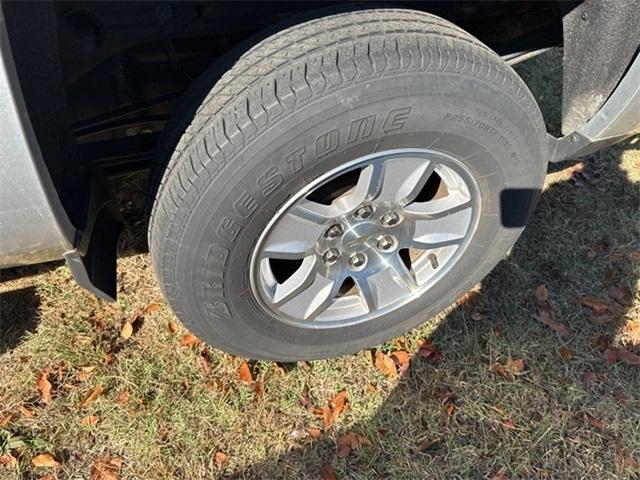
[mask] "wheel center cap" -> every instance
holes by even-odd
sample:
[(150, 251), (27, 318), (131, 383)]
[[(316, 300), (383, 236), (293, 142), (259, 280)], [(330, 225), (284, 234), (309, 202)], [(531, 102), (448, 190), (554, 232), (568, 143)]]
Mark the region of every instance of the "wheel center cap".
[(363, 221), (352, 224), (345, 232), (342, 239), (342, 244), (343, 248), (349, 249), (349, 250), (359, 246), (365, 245), (373, 238), (379, 235), (381, 230), (377, 223), (373, 221)]

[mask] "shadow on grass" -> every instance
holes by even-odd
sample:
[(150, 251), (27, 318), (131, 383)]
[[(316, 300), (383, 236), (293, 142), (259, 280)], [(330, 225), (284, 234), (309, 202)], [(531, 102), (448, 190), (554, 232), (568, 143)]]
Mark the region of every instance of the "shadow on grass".
[(17, 346), (26, 333), (35, 331), (39, 320), (39, 311), (40, 301), (34, 287), (27, 287), (16, 290), (0, 293), (0, 354), (10, 350)]
[[(505, 467), (505, 474), (517, 478), (575, 478), (579, 471), (587, 478), (609, 478), (622, 472), (620, 452), (638, 455), (637, 439), (623, 437), (617, 428), (637, 424), (637, 412), (625, 407), (638, 401), (639, 366), (606, 363), (593, 338), (612, 340), (625, 322), (628, 308), (607, 298), (607, 289), (614, 285), (634, 289), (639, 275), (625, 254), (638, 247), (637, 222), (640, 212), (637, 188), (619, 167), (621, 152), (637, 144), (632, 141), (596, 154), (584, 162), (584, 171), (564, 173), (554, 170), (565, 177), (547, 187), (529, 224), (508, 259), (500, 263), (482, 283), (477, 296), (448, 313), (431, 338), (443, 353), (443, 361), (434, 363), (417, 356), (374, 416), (351, 425), (337, 425), (337, 436), (350, 432), (366, 435), (374, 446), (361, 448), (342, 459), (337, 457), (334, 439), (322, 437), (224, 478), (322, 478), (322, 469), (329, 465), (339, 478), (488, 478)], [(558, 317), (572, 329), (570, 335), (562, 336), (533, 319), (537, 307), (532, 290), (545, 283), (551, 304)], [(609, 323), (598, 322), (579, 302), (584, 294), (595, 294), (612, 304)], [(496, 363), (505, 363), (509, 357), (526, 361), (523, 373), (513, 378), (502, 378), (490, 369)], [(569, 362), (559, 354), (562, 347), (574, 355)], [(434, 445), (421, 452), (417, 446), (424, 441)], [(594, 428), (593, 418), (602, 419), (604, 427)]]

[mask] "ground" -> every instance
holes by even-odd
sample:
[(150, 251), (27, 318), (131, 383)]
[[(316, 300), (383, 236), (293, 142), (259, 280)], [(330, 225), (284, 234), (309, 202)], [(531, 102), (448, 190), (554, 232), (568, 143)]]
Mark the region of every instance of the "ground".
[[(473, 292), (421, 327), (375, 349), (332, 360), (283, 365), (266, 362), (247, 362), (201, 344), (181, 327), (161, 297), (144, 244), (144, 221), (134, 194), (143, 192), (144, 177), (119, 180), (133, 189), (122, 202), (129, 227), (122, 240), (123, 257), (118, 261), (119, 300), (110, 306), (77, 287), (65, 265), (57, 263), (2, 272), (0, 278), (0, 479), (224, 478), (353, 479), (394, 478), (593, 479), (638, 478), (640, 457), (640, 332), (640, 139), (636, 138), (578, 161), (552, 166), (534, 217), (511, 253)], [(559, 52), (552, 53), (519, 67), (539, 99), (551, 130), (557, 130), (559, 111)]]

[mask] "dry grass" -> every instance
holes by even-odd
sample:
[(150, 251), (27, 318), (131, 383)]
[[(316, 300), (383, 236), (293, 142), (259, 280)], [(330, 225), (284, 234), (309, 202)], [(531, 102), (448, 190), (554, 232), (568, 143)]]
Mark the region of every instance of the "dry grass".
[[(57, 264), (6, 271), (0, 279), (0, 423), (7, 414), (12, 417), (0, 430), (0, 456), (8, 438), (23, 440), (17, 464), (0, 467), (0, 478), (36, 478), (51, 473), (60, 478), (88, 478), (93, 464), (104, 453), (123, 459), (120, 478), (320, 478), (322, 466), (330, 464), (339, 478), (489, 478), (502, 470), (507, 478), (571, 479), (584, 478), (633, 478), (640, 471), (631, 464), (640, 459), (640, 367), (618, 362), (609, 365), (591, 339), (599, 335), (627, 345), (640, 340), (639, 224), (640, 218), (640, 141), (636, 139), (596, 154), (584, 162), (583, 171), (569, 165), (553, 168), (533, 220), (510, 256), (477, 289), (477, 297), (431, 320), (404, 338), (405, 348), (414, 354), (419, 339), (429, 335), (444, 354), (438, 363), (415, 357), (408, 371), (396, 378), (386, 378), (373, 366), (370, 351), (329, 361), (280, 366), (265, 362), (249, 365), (257, 381), (264, 384), (264, 395), (239, 381), (240, 360), (210, 348), (179, 346), (184, 331), (171, 332), (168, 325), (174, 318), (162, 299), (146, 254), (134, 253), (143, 247), (143, 230), (136, 204), (125, 202), (125, 215), (131, 227), (122, 240), (127, 255), (119, 261), (120, 294), (118, 304), (108, 306), (75, 286), (66, 267)], [(312, 439), (307, 428), (322, 425), (322, 420), (300, 404), (304, 390), (316, 406), (324, 406), (341, 388), (348, 391), (350, 404), (334, 425)], [(533, 291), (539, 284), (547, 285), (551, 305), (573, 333), (563, 337), (533, 319), (536, 308)], [(543, 75), (558, 75), (553, 56), (528, 67), (531, 85), (542, 97), (551, 86)], [(610, 323), (599, 324), (579, 302), (584, 294), (595, 294), (611, 304)], [(347, 432), (358, 432), (372, 441), (343, 459), (336, 457), (336, 440)], [(36, 376), (46, 367), (52, 367), (53, 403), (44, 405), (36, 388)], [(498, 376), (491, 366), (509, 358), (525, 360), (525, 370), (511, 379)], [(130, 339), (120, 338), (121, 325), (138, 309), (157, 304), (159, 309), (140, 315)], [(612, 284), (632, 291), (631, 304), (622, 305), (609, 299), (607, 290)], [(61, 465), (52, 469), (32, 466), (31, 459), (41, 452), (50, 452)], [(99, 384), (105, 390), (92, 404), (82, 406), (87, 394)], [(424, 440), (440, 440), (421, 454), (416, 447)], [(403, 339), (379, 347), (386, 351), (396, 350)], [(95, 414), (96, 425), (82, 426), (82, 419)], [(566, 361), (559, 353), (562, 346), (574, 354)], [(219, 466), (214, 459), (218, 451), (228, 456)], [(87, 379), (82, 367), (96, 367)], [(550, 109), (551, 122), (557, 121), (557, 110)], [(547, 105), (553, 98), (552, 91), (541, 101)]]

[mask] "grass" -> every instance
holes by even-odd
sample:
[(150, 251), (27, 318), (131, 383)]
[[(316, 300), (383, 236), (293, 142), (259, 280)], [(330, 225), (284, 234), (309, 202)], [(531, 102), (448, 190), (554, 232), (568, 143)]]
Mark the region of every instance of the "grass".
[[(373, 365), (371, 351), (331, 360), (289, 365), (250, 363), (253, 377), (265, 390), (241, 383), (238, 373), (242, 360), (205, 346), (181, 347), (184, 330), (171, 331), (172, 313), (164, 303), (145, 252), (139, 202), (124, 200), (122, 209), (130, 227), (121, 240), (125, 254), (119, 261), (119, 301), (112, 306), (79, 289), (62, 263), (3, 271), (0, 280), (0, 420), (12, 416), (0, 430), (0, 456), (7, 451), (6, 439), (25, 443), (12, 451), (18, 462), (0, 467), (0, 478), (88, 478), (99, 458), (116, 457), (111, 469), (124, 478), (259, 478), (316, 479), (329, 464), (339, 478), (472, 478), (593, 479), (638, 478), (640, 470), (632, 465), (640, 459), (640, 366), (606, 362), (593, 337), (632, 349), (640, 347), (640, 269), (638, 264), (640, 211), (640, 140), (636, 138), (583, 159), (582, 172), (575, 162), (552, 167), (534, 218), (512, 252), (475, 290), (476, 294), (403, 337), (377, 348), (385, 352), (404, 349), (415, 355), (421, 338), (430, 337), (444, 355), (440, 363), (414, 356), (406, 373), (388, 378)], [(522, 67), (552, 124), (560, 122), (553, 85), (558, 81), (557, 52)], [(545, 283), (552, 308), (572, 332), (564, 337), (535, 320), (534, 288)], [(315, 407), (325, 406), (342, 388), (347, 390), (350, 403), (334, 425), (325, 429), (321, 419), (301, 403), (306, 391)], [(584, 294), (594, 294), (610, 304), (609, 322), (601, 325), (579, 301)], [(349, 431), (364, 435), (371, 441), (344, 458), (336, 457), (337, 440)], [(44, 405), (35, 384), (38, 373), (50, 366), (53, 402)], [(504, 379), (491, 367), (510, 358), (524, 360), (524, 370)], [(610, 299), (606, 290), (613, 285), (631, 290), (631, 301), (624, 306)], [(34, 455), (49, 452), (60, 465), (53, 468), (32, 465)], [(93, 403), (82, 406), (87, 394), (98, 385), (105, 388)], [(136, 320), (129, 340), (119, 336), (125, 320)], [(144, 178), (122, 180), (139, 193)], [(419, 443), (438, 440), (433, 446), (420, 453)], [(96, 425), (82, 425), (83, 418), (97, 416)], [(561, 357), (561, 346), (573, 353), (569, 360)], [(317, 439), (308, 432), (314, 426), (322, 430)], [(88, 374), (83, 367), (96, 367)]]

